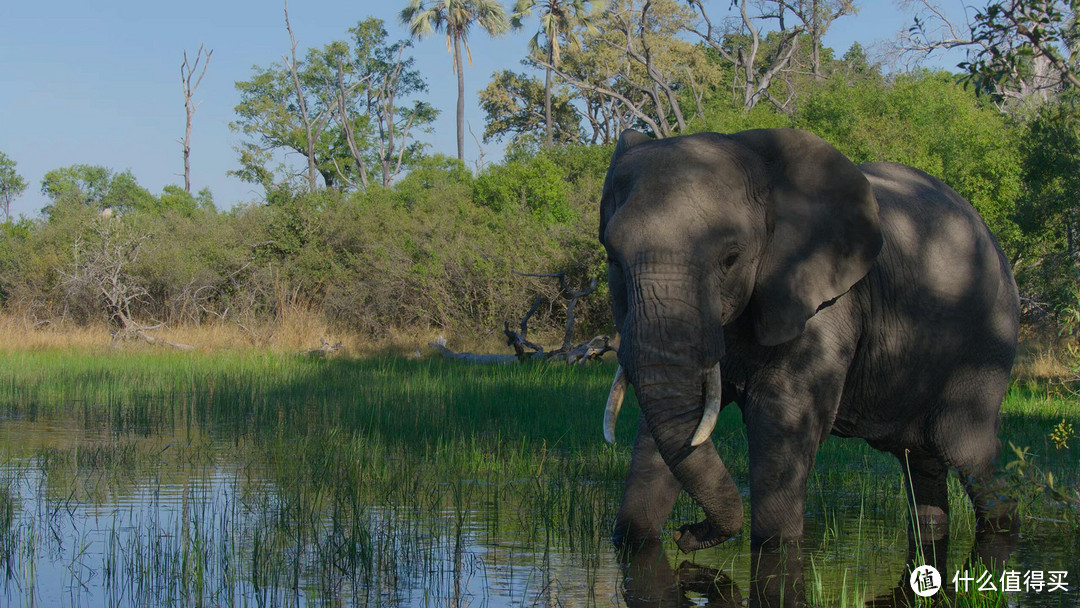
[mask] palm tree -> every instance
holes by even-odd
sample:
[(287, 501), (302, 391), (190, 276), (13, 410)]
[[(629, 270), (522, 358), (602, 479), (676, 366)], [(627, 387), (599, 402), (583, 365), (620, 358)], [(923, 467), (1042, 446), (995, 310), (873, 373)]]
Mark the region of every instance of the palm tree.
[[(540, 15), (540, 28), (530, 42), (530, 50), (535, 56), (546, 52), (547, 59), (545, 69), (545, 125), (546, 145), (550, 148), (553, 144), (553, 129), (551, 109), (551, 83), (552, 69), (558, 66), (560, 59), (560, 38), (564, 39), (571, 50), (578, 50), (581, 43), (576, 33), (583, 27), (590, 36), (598, 33), (595, 23), (596, 16), (603, 12), (607, 5), (606, 0), (517, 0), (511, 22), (515, 29), (521, 28), (525, 18), (531, 15), (534, 8), (538, 8)], [(541, 45), (541, 39), (546, 43), (546, 50)]]
[(509, 26), (505, 12), (498, 0), (410, 0), (408, 6), (400, 12), (400, 20), (408, 26), (412, 36), (419, 39), (438, 31), (445, 30), (447, 47), (453, 58), (453, 69), (458, 78), (457, 133), (458, 159), (464, 161), (464, 82), (461, 50), (463, 46), (471, 67), (471, 52), (468, 45), (468, 33), (475, 24), (492, 36), (505, 32)]

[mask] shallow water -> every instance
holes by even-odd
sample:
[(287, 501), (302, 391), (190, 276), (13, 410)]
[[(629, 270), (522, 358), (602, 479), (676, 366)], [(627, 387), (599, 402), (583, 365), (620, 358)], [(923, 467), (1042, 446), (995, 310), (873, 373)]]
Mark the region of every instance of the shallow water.
[[(472, 606), (746, 605), (750, 575), (749, 547), (745, 534), (716, 548), (685, 557), (676, 553), (668, 529), (663, 550), (621, 562), (608, 539), (622, 483), (543, 465), (532, 475), (507, 479), (487, 474), (425, 475), (427, 463), (409, 463), (409, 451), (394, 452), (369, 475), (346, 479), (349, 470), (362, 467), (340, 436), (360, 431), (308, 424), (309, 444), (289, 420), (254, 431), (251, 425), (167, 408), (152, 415), (91, 415), (87, 408), (71, 407), (66, 414), (18, 411), (0, 412), (0, 606), (201, 605), (305, 606), (323, 605)], [(899, 477), (855, 470), (863, 491), (829, 491), (829, 465), (820, 463), (808, 497), (805, 563), (807, 593), (816, 605), (862, 605), (890, 592), (906, 573), (907, 541)], [(1016, 573), (1064, 571), (1068, 591), (1010, 592), (1003, 597), (1009, 606), (1080, 606), (1080, 541), (1056, 522), (1028, 521), (1007, 566)], [(955, 572), (963, 570), (973, 541), (970, 523), (959, 522), (947, 551), (946, 588)], [(697, 519), (696, 507), (681, 500), (671, 524)], [(971, 591), (959, 595), (992, 606), (1001, 596)]]

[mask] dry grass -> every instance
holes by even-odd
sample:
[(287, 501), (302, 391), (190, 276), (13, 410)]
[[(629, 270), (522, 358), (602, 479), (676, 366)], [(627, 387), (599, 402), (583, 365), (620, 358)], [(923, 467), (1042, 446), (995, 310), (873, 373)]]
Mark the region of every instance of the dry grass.
[(1025, 328), (1022, 332), (1020, 346), (1012, 374), (1016, 379), (1039, 381), (1053, 381), (1069, 379), (1076, 376), (1076, 360), (1074, 355), (1070, 353), (1070, 347), (1075, 348), (1075, 341), (1067, 338), (1063, 338), (1055, 333), (1042, 329)]
[[(359, 356), (380, 353), (406, 357), (429, 352), (428, 344), (442, 334), (453, 351), (466, 352), (511, 354), (500, 328), (484, 332), (455, 334), (442, 329), (388, 328), (383, 336), (376, 338), (331, 326), (313, 310), (298, 301), (282, 307), (283, 312), (275, 321), (245, 324), (232, 321), (159, 328), (148, 333), (155, 338), (194, 346), (200, 352), (263, 350), (278, 352), (303, 352), (320, 347), (320, 337), (331, 343), (342, 342), (341, 354)], [(113, 348), (138, 349), (159, 349), (168, 347), (150, 345), (139, 341), (117, 342), (112, 339), (111, 328), (103, 324), (81, 327), (72, 324), (35, 326), (20, 316), (0, 314), (0, 351), (57, 349), (62, 350), (91, 351)], [(1019, 380), (1052, 381), (1075, 378), (1074, 359), (1069, 354), (1069, 342), (1050, 332), (1027, 329), (1023, 334), (1013, 373)], [(530, 331), (529, 338), (550, 349), (558, 346), (562, 338), (560, 329)]]
[[(384, 353), (405, 356), (428, 352), (428, 343), (443, 334), (452, 350), (483, 353), (511, 353), (501, 331), (459, 335), (440, 329), (411, 329), (389, 328), (383, 336), (377, 338), (331, 326), (320, 316), (303, 305), (288, 306), (277, 320), (247, 323), (228, 321), (160, 328), (146, 333), (154, 338), (193, 346), (199, 352), (262, 350), (277, 352), (302, 352), (319, 348), (321, 337), (332, 343), (342, 342), (341, 354), (356, 356)], [(105, 324), (82, 327), (74, 324), (41, 325), (37, 327), (20, 316), (0, 315), (0, 351), (33, 350), (67, 350), (91, 352), (107, 349), (167, 349), (167, 346), (151, 345), (139, 340), (117, 341), (112, 338), (112, 328)], [(536, 336), (530, 333), (531, 338), (546, 346), (555, 347), (562, 339), (553, 330)]]

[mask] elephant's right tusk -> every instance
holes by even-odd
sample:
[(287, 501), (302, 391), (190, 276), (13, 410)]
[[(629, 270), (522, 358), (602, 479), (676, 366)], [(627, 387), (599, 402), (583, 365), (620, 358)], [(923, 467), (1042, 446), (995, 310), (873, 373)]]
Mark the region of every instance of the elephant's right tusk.
[(691, 445), (695, 447), (709, 439), (718, 419), (721, 406), (722, 385), (720, 364), (716, 363), (707, 373), (706, 380), (704, 413), (700, 422), (691, 440)]
[(616, 421), (624, 399), (628, 381), (622, 366), (619, 366), (612, 384), (606, 405), (604, 417), (604, 439), (610, 444), (615, 444), (615, 431)]

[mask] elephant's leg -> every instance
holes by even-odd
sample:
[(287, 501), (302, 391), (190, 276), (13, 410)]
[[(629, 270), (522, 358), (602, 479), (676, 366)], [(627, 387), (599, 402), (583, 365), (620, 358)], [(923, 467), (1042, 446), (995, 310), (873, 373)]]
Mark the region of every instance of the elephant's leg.
[(1018, 547), (1019, 521), (1015, 499), (1009, 486), (996, 467), (996, 462), (999, 445), (995, 429), (986, 431), (992, 440), (976, 444), (967, 450), (959, 451), (960, 458), (954, 463), (964, 484), (967, 493), (973, 504), (976, 518), (976, 532), (971, 561), (977, 560), (992, 570), (999, 571), (1003, 569), (1010, 554)]
[(764, 417), (747, 421), (750, 465), (751, 517), (751, 606), (801, 606), (803, 599), (803, 567), (800, 544), (803, 536), (806, 483), (814, 461), (820, 435), (811, 429), (800, 427), (796, 421), (799, 417)]
[(999, 476), (993, 464), (986, 464), (978, 472), (966, 473), (964, 469), (959, 469), (961, 477), (965, 480), (965, 488), (974, 506), (976, 521), (975, 541), (968, 562), (982, 564), (993, 571), (999, 572), (1004, 569), (1009, 557), (1018, 546), (1019, 534), (1019, 522), (1016, 503), (1010, 494), (1011, 491), (1004, 479)]
[(641, 416), (632, 453), (630, 468), (621, 505), (617, 517), (613, 540), (620, 547), (633, 545), (658, 538), (681, 490), (681, 485), (661, 457), (653, 437), (646, 424), (645, 417)]
[(997, 468), (997, 461), (1000, 449), (998, 418), (1001, 403), (1009, 383), (1008, 366), (1012, 359), (1011, 352), (1005, 362), (1000, 363), (997, 373), (985, 373), (978, 370), (955, 373), (943, 397), (944, 401), (935, 424), (934, 437), (938, 450), (948, 465), (956, 468), (974, 506), (977, 530), (1009, 531), (1017, 529), (1016, 504)]
[(947, 469), (942, 462), (935, 457), (921, 452), (907, 451), (896, 454), (904, 473), (910, 520), (909, 537), (909, 548), (922, 547), (943, 539), (949, 535), (949, 511), (947, 485)]
[[(906, 450), (895, 454), (904, 473), (909, 515), (909, 542), (908, 557), (909, 569), (924, 565), (934, 566), (941, 572), (945, 572), (949, 537), (949, 513), (947, 480), (948, 468), (935, 456), (919, 451)], [(902, 589), (908, 586), (907, 573), (902, 576), (898, 587)]]
[(811, 353), (820, 355), (819, 364), (826, 368), (818, 374), (804, 373), (814, 360), (811, 354), (793, 357), (785, 367), (778, 367), (760, 374), (743, 413), (748, 436), (751, 502), (751, 606), (803, 606), (803, 565), (800, 545), (803, 537), (806, 484), (820, 444), (826, 439), (838, 405), (843, 382), (844, 361), (838, 357), (830, 358), (815, 348)]
[(995, 428), (982, 434), (988, 438), (985, 443), (962, 451), (952, 464), (957, 468), (966, 490), (974, 506), (977, 530), (1007, 531), (1018, 529), (1015, 498), (1010, 495), (1008, 486), (1000, 476), (996, 464), (999, 447)]

